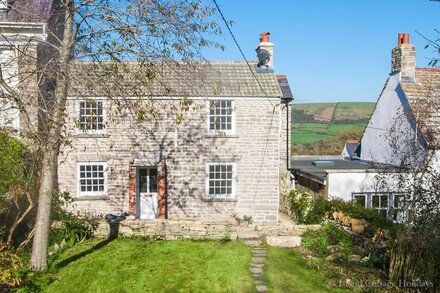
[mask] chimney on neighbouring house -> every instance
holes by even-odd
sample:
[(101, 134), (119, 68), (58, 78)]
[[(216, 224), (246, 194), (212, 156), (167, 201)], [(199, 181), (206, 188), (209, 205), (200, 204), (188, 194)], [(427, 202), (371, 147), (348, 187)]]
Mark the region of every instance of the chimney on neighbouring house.
[(261, 34), (260, 32), (261, 39), (260, 37), (260, 42), (256, 49), (257, 55), (257, 61), (258, 61), (256, 70), (258, 71), (256, 72), (273, 72), (273, 52), (274, 44), (270, 42), (270, 32), (262, 32)]
[(392, 73), (399, 72), (401, 81), (415, 81), (416, 57), (415, 46), (409, 43), (409, 34), (405, 33), (398, 33), (398, 45), (392, 51)]

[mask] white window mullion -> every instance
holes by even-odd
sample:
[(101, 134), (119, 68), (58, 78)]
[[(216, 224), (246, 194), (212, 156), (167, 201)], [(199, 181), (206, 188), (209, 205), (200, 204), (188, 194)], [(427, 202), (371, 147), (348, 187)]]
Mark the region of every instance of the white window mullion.
[(234, 163), (208, 163), (206, 166), (206, 197), (212, 199), (230, 199), (235, 197), (236, 171), (236, 167)]
[(107, 189), (107, 167), (105, 162), (79, 162), (77, 165), (77, 183), (78, 187), (77, 196), (102, 196), (106, 195)]
[(207, 121), (208, 131), (209, 134), (219, 135), (224, 134), (235, 134), (235, 120), (234, 105), (234, 101), (230, 100), (209, 100), (208, 103), (208, 117)]

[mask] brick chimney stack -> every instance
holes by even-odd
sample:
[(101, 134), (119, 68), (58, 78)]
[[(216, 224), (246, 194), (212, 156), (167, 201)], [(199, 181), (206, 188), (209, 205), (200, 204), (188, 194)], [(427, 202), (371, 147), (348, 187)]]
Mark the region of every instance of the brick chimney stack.
[(257, 68), (257, 72), (273, 72), (273, 58), (274, 44), (270, 42), (270, 32), (264, 32), (260, 33), (260, 42), (256, 49), (257, 55), (257, 62), (258, 60)]
[(398, 45), (392, 51), (392, 65), (391, 72), (395, 73), (399, 72), (401, 81), (415, 82), (416, 56), (416, 50), (414, 45), (410, 44), (409, 39), (409, 34), (405, 33), (398, 33)]

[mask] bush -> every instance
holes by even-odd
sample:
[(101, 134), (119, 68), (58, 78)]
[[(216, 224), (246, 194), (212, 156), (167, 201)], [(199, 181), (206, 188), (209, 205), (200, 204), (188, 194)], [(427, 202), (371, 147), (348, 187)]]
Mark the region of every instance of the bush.
[(34, 215), (36, 210), (37, 194), (35, 191), (38, 171), (39, 152), (29, 150), (25, 145), (5, 131), (0, 130), (0, 221), (3, 225), (0, 229), (0, 241), (4, 241), (8, 247), (19, 247), (20, 243), (25, 243), (29, 234), (33, 227)]
[(19, 286), (22, 282), (19, 272), (22, 266), (19, 257), (15, 254), (7, 249), (6, 245), (0, 244), (0, 292), (8, 292), (13, 288)]
[(53, 245), (58, 244), (58, 247), (63, 248), (70, 247), (89, 238), (91, 238), (98, 225), (98, 220), (97, 216), (89, 215), (76, 215), (66, 210), (66, 206), (72, 203), (74, 201), (67, 192), (54, 195), (52, 213), (53, 225), (52, 223), (53, 230), (50, 236), (50, 244)]
[(365, 219), (369, 225), (366, 232), (368, 236), (372, 236), (378, 228), (389, 230), (393, 236), (402, 225), (396, 224), (381, 215), (376, 210), (369, 209), (338, 199), (328, 201), (321, 196), (310, 201), (309, 207), (307, 208), (309, 212), (305, 215), (303, 223), (310, 224), (318, 224), (322, 222), (327, 212), (328, 213), (332, 213), (336, 211), (340, 211), (346, 214), (352, 218), (361, 219)]
[(304, 191), (299, 189), (295, 189), (289, 192), (288, 199), (291, 216), (299, 223), (304, 223), (306, 222), (306, 218), (310, 208), (310, 204), (312, 199), (310, 194), (306, 191)]
[(332, 202), (327, 200), (322, 197), (317, 197), (312, 200), (310, 206), (311, 204), (310, 210), (306, 217), (305, 222), (305, 223), (310, 224), (317, 224), (321, 223), (325, 215), (325, 213), (331, 211), (332, 203)]
[(307, 248), (321, 256), (325, 255), (327, 251), (327, 246), (332, 245), (337, 245), (341, 246), (346, 254), (351, 254), (353, 249), (353, 244), (351, 236), (347, 232), (342, 229), (340, 229), (331, 223), (327, 223), (318, 230), (306, 230), (302, 236), (302, 243), (305, 248)]

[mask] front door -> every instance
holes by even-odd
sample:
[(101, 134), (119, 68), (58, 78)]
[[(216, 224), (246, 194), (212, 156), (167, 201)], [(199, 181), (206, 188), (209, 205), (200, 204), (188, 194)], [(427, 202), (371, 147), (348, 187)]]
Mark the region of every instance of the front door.
[(138, 214), (140, 219), (155, 219), (157, 216), (158, 205), (157, 188), (157, 167), (149, 167), (147, 168), (138, 168), (138, 200), (139, 206)]

